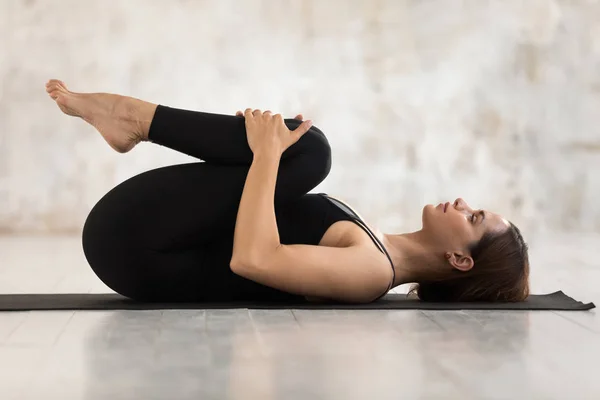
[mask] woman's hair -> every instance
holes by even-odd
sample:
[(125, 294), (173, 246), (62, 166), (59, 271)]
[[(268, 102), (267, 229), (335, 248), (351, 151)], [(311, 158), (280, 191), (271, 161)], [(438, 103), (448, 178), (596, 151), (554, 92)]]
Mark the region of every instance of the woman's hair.
[(454, 269), (426, 280), (422, 280), (411, 288), (409, 294), (416, 292), (420, 300), (445, 302), (458, 301), (505, 301), (512, 302), (523, 301), (529, 294), (529, 271), (528, 246), (524, 241), (520, 231), (514, 224), (510, 223), (509, 229), (501, 233), (487, 233), (477, 242), (472, 243), (469, 247), (474, 263), (473, 267), (468, 271), (461, 271)]

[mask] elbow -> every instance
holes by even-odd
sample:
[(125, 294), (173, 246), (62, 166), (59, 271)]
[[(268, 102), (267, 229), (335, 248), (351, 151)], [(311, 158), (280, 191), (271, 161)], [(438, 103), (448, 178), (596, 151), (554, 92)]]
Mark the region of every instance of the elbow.
[(249, 259), (239, 258), (232, 258), (229, 265), (232, 272), (236, 274), (244, 277), (247, 275), (247, 271), (253, 269), (256, 264), (255, 262), (251, 262)]
[[(274, 252), (264, 250), (260, 252), (256, 251), (251, 254), (246, 254), (243, 256), (237, 255), (233, 255), (231, 259), (229, 264), (231, 271), (239, 275), (244, 276), (244, 272), (251, 270), (264, 269), (267, 264), (267, 260), (272, 259)], [(280, 244), (275, 251), (281, 246)]]
[(240, 275), (243, 270), (243, 269), (247, 268), (247, 263), (237, 259), (232, 258), (229, 265), (232, 272), (236, 273), (234, 274)]

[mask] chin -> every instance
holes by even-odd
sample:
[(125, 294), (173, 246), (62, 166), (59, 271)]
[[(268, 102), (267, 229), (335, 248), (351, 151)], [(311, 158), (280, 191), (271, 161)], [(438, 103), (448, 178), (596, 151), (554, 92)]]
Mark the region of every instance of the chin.
[(424, 206), (422, 211), (423, 213), (423, 215), (431, 213), (436, 211), (436, 206), (432, 204), (428, 204)]
[(428, 226), (428, 219), (431, 218), (430, 213), (435, 210), (435, 206), (431, 205), (432, 204), (428, 204), (424, 206), (422, 210), (422, 224), (424, 228), (427, 224)]

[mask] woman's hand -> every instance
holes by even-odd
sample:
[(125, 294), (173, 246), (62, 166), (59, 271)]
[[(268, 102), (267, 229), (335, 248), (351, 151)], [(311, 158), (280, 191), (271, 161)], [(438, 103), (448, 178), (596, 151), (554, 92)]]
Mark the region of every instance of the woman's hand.
[[(303, 121), (303, 116), (302, 114), (298, 114), (294, 119), (301, 121)], [(244, 116), (243, 112), (241, 111), (237, 111), (236, 114), (236, 116)]]
[[(274, 115), (269, 110), (262, 112), (258, 109), (254, 110), (247, 108), (244, 113), (247, 137), (249, 146), (254, 154), (266, 154), (281, 156), (285, 150), (298, 141), (309, 129), (312, 125), (312, 121), (303, 121), (301, 125), (293, 131), (290, 131), (285, 124), (283, 117), (279, 114)], [(295, 119), (302, 120), (302, 115), (298, 114)], [(237, 111), (236, 116), (242, 116), (241, 111)]]

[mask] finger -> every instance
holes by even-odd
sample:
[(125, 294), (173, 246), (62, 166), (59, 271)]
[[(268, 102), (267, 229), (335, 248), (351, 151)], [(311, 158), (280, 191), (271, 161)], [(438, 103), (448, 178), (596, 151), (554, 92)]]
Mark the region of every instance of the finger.
[(271, 116), (272, 115), (272, 111), (271, 110), (267, 110), (263, 112), (263, 115), (266, 115)]
[(235, 115), (238, 116), (243, 116), (243, 115), (242, 111), (237, 111)]
[(308, 120), (301, 123), (292, 133), (296, 138), (296, 140), (300, 138), (302, 136), (309, 130), (312, 125), (312, 120)]
[(301, 121), (303, 120), (303, 116), (302, 114), (298, 114), (294, 119)]
[(250, 108), (246, 108), (244, 112), (244, 117), (245, 115), (246, 120), (250, 120), (253, 119), (254, 115), (253, 116), (252, 109)]
[(256, 117), (262, 116), (260, 115), (262, 114), (260, 109), (256, 109), (253, 111), (253, 115)]

